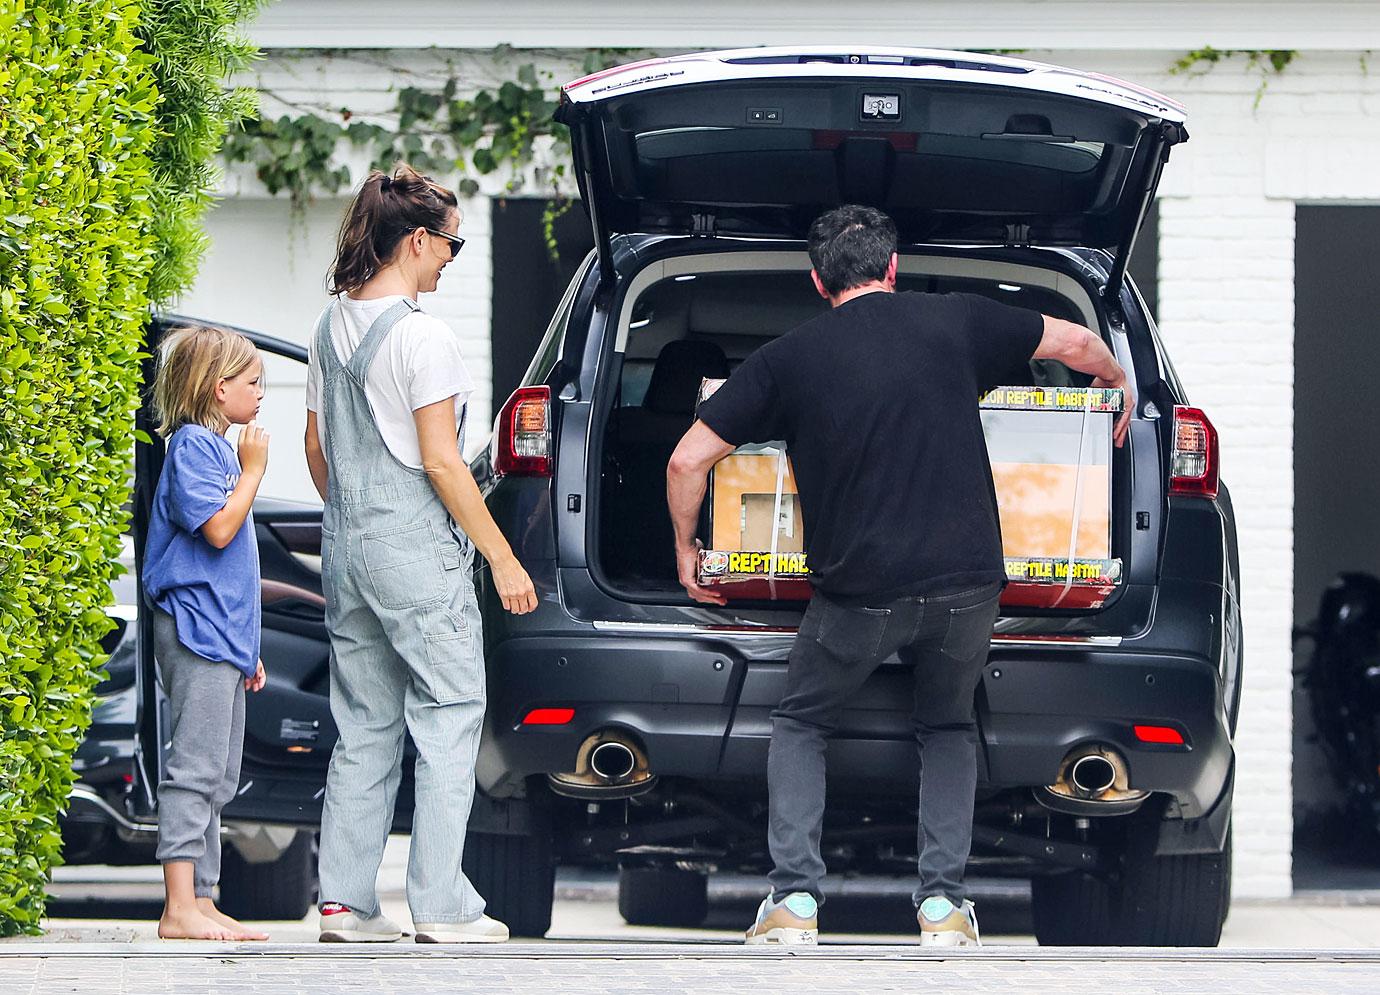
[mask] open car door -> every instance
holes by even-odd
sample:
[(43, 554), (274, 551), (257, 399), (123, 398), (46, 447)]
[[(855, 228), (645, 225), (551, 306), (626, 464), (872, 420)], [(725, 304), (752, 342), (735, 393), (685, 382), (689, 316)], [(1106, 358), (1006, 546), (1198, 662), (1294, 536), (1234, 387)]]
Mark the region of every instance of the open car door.
[[(313, 825), (319, 822), (327, 764), (337, 735), (329, 710), (329, 646), (325, 623), (320, 568), (321, 505), (271, 497), (274, 462), (290, 467), (301, 439), (274, 440), (279, 450), (271, 454), (269, 474), (253, 508), (260, 559), (263, 609), (262, 652), (268, 675), (266, 688), (247, 697), (245, 742), (240, 794), (226, 808), (226, 819), (268, 823)], [(150, 411), (141, 408), (136, 423), (152, 441), (137, 443), (135, 460), (134, 519), (138, 606), (136, 743), (131, 815), (149, 818), (156, 810), (156, 786), (164, 774), (170, 727), (168, 701), (157, 678), (153, 643), (152, 606), (142, 584), (143, 552), (152, 503), (164, 455), (163, 440), (155, 434)], [(239, 328), (264, 354), (271, 397), (274, 380), (304, 378), (307, 352), (302, 346)], [(151, 326), (149, 352), (155, 353), (163, 330), (177, 326), (177, 318), (161, 317)], [(302, 405), (296, 391), (287, 391), (276, 403)], [(156, 361), (146, 360), (145, 383), (152, 383)]]

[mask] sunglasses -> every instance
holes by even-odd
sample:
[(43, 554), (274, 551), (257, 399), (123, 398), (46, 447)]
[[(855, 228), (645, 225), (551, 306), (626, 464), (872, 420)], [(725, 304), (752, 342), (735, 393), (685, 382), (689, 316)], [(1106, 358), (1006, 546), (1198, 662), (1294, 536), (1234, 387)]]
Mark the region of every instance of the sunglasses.
[(423, 230), (434, 236), (440, 237), (446, 240), (449, 244), (451, 259), (455, 258), (465, 243), (465, 238), (445, 232), (423, 227)]

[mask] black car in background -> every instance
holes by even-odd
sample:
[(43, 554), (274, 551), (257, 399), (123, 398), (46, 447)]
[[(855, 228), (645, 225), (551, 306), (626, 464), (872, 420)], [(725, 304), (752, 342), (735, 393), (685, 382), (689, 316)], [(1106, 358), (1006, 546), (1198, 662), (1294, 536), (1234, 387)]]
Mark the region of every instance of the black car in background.
[[(497, 416), (493, 440), (471, 469), (539, 592), (539, 609), (519, 618), (502, 612), (483, 563), (476, 572), (485, 630), (489, 707), (465, 865), (496, 916), (527, 936), (548, 928), (556, 863), (621, 868), (620, 907), (630, 922), (691, 924), (703, 918), (708, 871), (766, 872), (765, 773), (770, 721), (803, 602), (692, 603), (678, 585), (664, 496), (666, 459), (690, 422), (699, 378), (725, 375), (755, 349), (825, 307), (810, 288), (803, 233), (818, 211), (842, 202), (874, 203), (897, 219), (901, 245), (899, 289), (973, 292), (1089, 325), (1104, 337), (1136, 387), (1129, 441), (1111, 457), (1112, 555), (1123, 563), (1122, 583), (1100, 608), (1005, 607), (977, 699), (981, 744), (973, 869), (1032, 880), (1035, 930), (1042, 943), (1215, 945), (1229, 904), (1233, 743), (1243, 661), (1235, 525), (1210, 420), (1190, 404), (1125, 266), (1171, 147), (1187, 139), (1183, 109), (1154, 93), (1098, 76), (1000, 57), (899, 48), (856, 51), (759, 49), (683, 56), (614, 69), (566, 86), (559, 117), (569, 128), (596, 247), (566, 291), (524, 380)], [(264, 652), (271, 683), (250, 702), (243, 789), (225, 813), (245, 840), (243, 869), (307, 868), (332, 741), (319, 567), (320, 509), (263, 499), (255, 509), (264, 580)], [(831, 744), (824, 852), (832, 872), (905, 873), (914, 869), (916, 766), (907, 671), (891, 660), (863, 688)], [(143, 613), (137, 613), (125, 690), (128, 724), (103, 747), (99, 725), (82, 754), (105, 748), (111, 759), (83, 771), (81, 815), (121, 842), (148, 832), (164, 714)], [(162, 454), (158, 443), (138, 448), (135, 534), (140, 537)], [(1032, 384), (1075, 385), (1085, 382), (1058, 364), (1031, 364)], [(410, 820), (410, 773), (399, 798), (398, 829)], [(301, 348), (256, 335), (263, 349), (291, 356)]]

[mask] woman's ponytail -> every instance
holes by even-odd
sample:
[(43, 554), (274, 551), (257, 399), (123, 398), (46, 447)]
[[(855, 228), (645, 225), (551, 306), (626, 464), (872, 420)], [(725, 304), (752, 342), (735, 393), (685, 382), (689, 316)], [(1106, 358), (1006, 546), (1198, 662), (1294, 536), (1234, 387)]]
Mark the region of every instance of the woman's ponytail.
[(366, 179), (348, 209), (339, 232), (336, 255), (328, 278), (328, 292), (334, 295), (357, 290), (370, 280), (393, 258), (402, 239), (417, 228), (443, 229), (447, 222), (449, 213), (458, 206), (455, 194), (404, 164), (398, 164), (392, 176), (375, 170)]

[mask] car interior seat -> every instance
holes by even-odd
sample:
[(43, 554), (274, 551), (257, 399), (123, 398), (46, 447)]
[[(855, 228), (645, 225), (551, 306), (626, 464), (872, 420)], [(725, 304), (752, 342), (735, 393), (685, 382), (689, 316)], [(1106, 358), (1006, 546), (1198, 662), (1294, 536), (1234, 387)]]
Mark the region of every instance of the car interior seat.
[(727, 378), (730, 366), (722, 348), (714, 342), (696, 339), (680, 339), (665, 344), (658, 355), (641, 405), (616, 408), (611, 416), (606, 446), (607, 466), (600, 539), (606, 570), (614, 576), (676, 581), (673, 531), (665, 496), (667, 464), (679, 440), (692, 425), (699, 386), (704, 378)]

